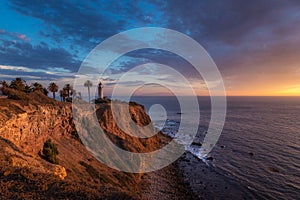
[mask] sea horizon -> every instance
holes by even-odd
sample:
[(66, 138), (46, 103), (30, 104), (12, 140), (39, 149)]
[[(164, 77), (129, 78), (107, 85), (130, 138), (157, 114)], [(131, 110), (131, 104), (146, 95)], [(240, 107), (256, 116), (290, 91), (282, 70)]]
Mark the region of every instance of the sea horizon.
[(54, 199), (119, 200), (240, 200), (295, 200), (300, 198), (300, 12), (300, 0), (281, 1), (201, 0), (138, 1), (98, 0), (72, 1), (0, 0), (0, 200)]

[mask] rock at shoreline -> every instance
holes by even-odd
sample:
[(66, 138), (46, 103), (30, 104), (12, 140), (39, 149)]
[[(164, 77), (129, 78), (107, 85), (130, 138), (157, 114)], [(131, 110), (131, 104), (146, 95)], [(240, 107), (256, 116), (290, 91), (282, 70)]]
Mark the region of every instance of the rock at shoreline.
[(197, 142), (192, 142), (191, 146), (192, 145), (193, 145), (201, 147), (203, 145), (201, 143)]
[(207, 159), (205, 160), (212, 161), (215, 159), (211, 156), (205, 158)]
[(279, 173), (279, 169), (273, 167), (269, 167), (268, 170), (271, 172), (275, 173)]

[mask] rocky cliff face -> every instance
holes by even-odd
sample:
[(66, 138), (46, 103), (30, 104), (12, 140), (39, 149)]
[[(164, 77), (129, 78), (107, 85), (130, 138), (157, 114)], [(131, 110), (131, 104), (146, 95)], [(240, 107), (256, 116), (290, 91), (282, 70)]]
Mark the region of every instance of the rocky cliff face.
[(76, 136), (74, 125), (72, 121), (72, 113), (70, 105), (56, 105), (48, 104), (44, 105), (34, 104), (29, 104), (25, 105), (17, 101), (10, 100), (6, 100), (6, 106), (0, 106), (0, 136), (10, 141), (16, 145), (22, 148), (25, 152), (33, 155), (38, 152), (46, 137), (54, 137), (58, 138), (65, 135), (68, 136)]
[[(57, 102), (49, 100), (45, 103), (18, 100), (0, 99), (0, 192), (3, 198), (12, 198), (16, 199), (27, 198), (85, 198), (94, 199), (135, 198), (139, 199), (143, 198), (139, 192), (140, 188), (141, 174), (130, 174), (117, 171), (109, 168), (101, 163), (93, 157), (81, 143), (74, 126), (71, 104)], [(125, 132), (118, 128), (117, 124), (113, 119), (109, 103), (97, 106), (98, 122), (109, 137), (116, 144), (121, 144), (120, 147), (133, 152), (145, 152), (155, 150), (163, 144), (159, 135), (148, 139), (140, 139), (128, 136)], [(58, 154), (59, 166), (49, 163), (40, 157), (38, 153), (42, 148), (45, 141), (50, 138), (58, 146), (59, 156)], [(144, 125), (149, 124), (152, 122), (141, 105), (130, 105), (130, 112), (134, 121), (139, 125)]]

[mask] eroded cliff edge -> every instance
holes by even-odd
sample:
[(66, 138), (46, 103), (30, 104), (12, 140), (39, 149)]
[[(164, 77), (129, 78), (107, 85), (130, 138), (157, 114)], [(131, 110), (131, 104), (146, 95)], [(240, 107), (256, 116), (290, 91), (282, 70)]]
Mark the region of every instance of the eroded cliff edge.
[[(91, 199), (103, 199), (107, 198), (112, 199), (116, 198), (119, 199), (139, 199), (143, 198), (140, 181), (142, 180), (142, 174), (135, 174), (120, 172), (107, 167), (93, 157), (81, 142), (74, 125), (71, 104), (53, 101), (46, 97), (41, 97), (40, 101), (22, 100), (0, 99), (0, 193), (3, 198), (21, 199), (22, 198), (69, 198), (76, 199), (80, 198)], [(159, 148), (165, 143), (166, 138), (159, 134), (148, 139), (140, 139), (129, 136), (117, 126), (113, 119), (110, 107), (110, 103), (105, 103), (97, 106), (97, 114), (100, 125), (112, 141), (126, 150), (134, 152), (143, 152), (152, 151)], [(47, 139), (51, 139), (57, 145), (59, 153), (58, 155), (59, 165), (51, 164), (39, 156), (39, 151), (43, 148), (43, 144)], [(130, 107), (130, 112), (134, 121), (139, 125), (151, 124), (151, 121), (143, 106), (133, 103)]]

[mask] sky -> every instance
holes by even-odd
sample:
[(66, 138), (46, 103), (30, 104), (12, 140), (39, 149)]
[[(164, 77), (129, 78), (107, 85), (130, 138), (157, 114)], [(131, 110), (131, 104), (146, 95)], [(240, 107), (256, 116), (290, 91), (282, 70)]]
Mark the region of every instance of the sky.
[[(142, 1), (111, 1), (105, 0), (95, 1), (10, 1), (2, 0), (0, 4), (0, 79), (9, 81), (17, 77), (22, 77), (29, 83), (37, 81), (46, 86), (52, 81), (57, 82), (60, 87), (67, 83), (73, 83), (76, 77), (85, 77), (92, 80), (96, 89), (99, 76), (103, 82), (105, 94), (109, 96), (112, 92), (115, 86), (121, 87), (124, 95), (134, 87), (140, 88), (135, 92), (140, 95), (167, 95), (174, 93), (164, 86), (169, 85), (181, 95), (190, 95), (182, 82), (162, 66), (168, 65), (185, 77), (197, 95), (208, 95), (208, 86), (213, 87), (223, 81), (227, 95), (232, 96), (300, 96), (300, 0), (255, 0), (251, 1), (229, 0), (178, 0), (160, 1), (156, 0)], [(168, 51), (149, 49), (142, 49), (126, 53), (111, 63), (103, 75), (94, 62), (89, 62), (90, 72), (78, 74), (89, 53), (102, 42), (114, 35), (132, 29), (143, 27), (159, 27), (171, 29), (185, 34), (203, 46), (215, 63), (223, 79), (206, 82), (202, 77), (185, 58)], [(148, 65), (144, 68), (140, 68), (130, 74), (129, 71), (139, 65)], [(151, 41), (151, 36), (142, 36), (143, 40)], [(127, 79), (119, 79), (128, 72)], [(122, 39), (118, 44), (122, 47)]]

